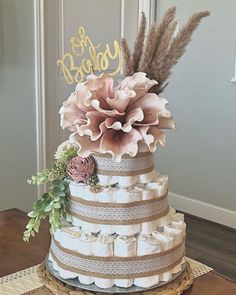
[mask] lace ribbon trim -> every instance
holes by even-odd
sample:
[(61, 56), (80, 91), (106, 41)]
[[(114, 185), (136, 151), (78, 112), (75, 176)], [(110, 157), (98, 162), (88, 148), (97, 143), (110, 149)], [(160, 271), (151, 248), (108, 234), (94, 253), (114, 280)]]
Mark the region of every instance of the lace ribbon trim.
[(144, 174), (150, 172), (154, 169), (154, 161), (153, 156), (154, 155), (149, 152), (145, 152), (141, 153), (138, 153), (137, 156), (133, 157), (127, 155), (122, 157), (121, 161), (116, 163), (113, 159), (112, 161), (111, 155), (106, 154), (102, 155), (102, 154), (99, 155), (93, 154), (93, 158), (95, 159), (97, 168), (96, 174), (100, 175), (123, 176), (131, 176)]
[(113, 256), (105, 257), (85, 255), (79, 253), (63, 247), (59, 242), (52, 238), (50, 253), (57, 264), (62, 268), (69, 271), (77, 273), (101, 278), (116, 279), (137, 278), (142, 277), (146, 277), (159, 274), (168, 271), (180, 263), (185, 254), (185, 237), (180, 244), (169, 250), (164, 251), (160, 253), (157, 253), (140, 256), (128, 257), (121, 257)]
[(77, 218), (84, 221), (91, 223), (99, 224), (120, 225), (124, 225), (137, 224), (150, 221), (155, 220), (163, 216), (168, 214), (169, 210), (168, 199), (167, 200), (168, 191), (161, 197), (155, 198), (147, 200), (144, 200), (127, 203), (109, 203), (85, 200), (81, 198), (77, 197), (71, 196), (69, 200), (70, 202), (70, 207), (68, 213)]

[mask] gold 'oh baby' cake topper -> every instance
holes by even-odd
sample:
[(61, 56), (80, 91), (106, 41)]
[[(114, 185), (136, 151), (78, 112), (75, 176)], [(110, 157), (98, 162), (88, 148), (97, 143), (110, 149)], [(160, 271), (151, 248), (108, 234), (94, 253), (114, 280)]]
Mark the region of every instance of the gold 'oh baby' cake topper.
[[(71, 49), (71, 53), (65, 53), (61, 59), (57, 60), (57, 64), (60, 68), (65, 79), (68, 84), (78, 83), (83, 82), (86, 76), (92, 72), (103, 72), (108, 70), (111, 60), (116, 61), (115, 69), (109, 74), (114, 75), (119, 73), (121, 69), (122, 65), (122, 56), (119, 43), (115, 39), (113, 42), (113, 47), (112, 51), (107, 43), (103, 51), (100, 44), (95, 45), (91, 39), (86, 35), (84, 27), (80, 26), (78, 30), (78, 36), (70, 38)], [(89, 57), (83, 57), (86, 52)]]

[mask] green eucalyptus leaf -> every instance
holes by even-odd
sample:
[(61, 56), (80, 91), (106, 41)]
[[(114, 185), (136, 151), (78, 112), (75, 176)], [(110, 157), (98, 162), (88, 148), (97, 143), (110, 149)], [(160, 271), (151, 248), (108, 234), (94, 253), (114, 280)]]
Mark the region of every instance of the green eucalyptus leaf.
[(57, 187), (53, 187), (52, 191), (54, 195), (55, 193), (55, 195), (58, 194), (60, 191), (59, 186), (55, 186)]
[(33, 227), (34, 230), (37, 234), (39, 232), (40, 222), (40, 220), (36, 221), (36, 222)]
[(54, 191), (50, 191), (48, 194), (50, 198), (54, 198), (57, 194), (56, 191), (54, 194)]
[(64, 191), (65, 189), (64, 183), (62, 182), (58, 185), (59, 191)]
[(33, 211), (32, 211), (28, 213), (27, 216), (32, 218), (37, 216), (37, 212)]
[(61, 204), (59, 203), (54, 203), (53, 207), (57, 209), (61, 208)]
[(59, 191), (57, 195), (60, 197), (65, 197), (66, 196), (66, 192), (64, 191), (60, 191), (60, 193)]
[(54, 205), (50, 203), (45, 209), (45, 212), (50, 212), (52, 210), (53, 206)]
[(52, 185), (54, 187), (56, 187), (60, 185), (61, 181), (62, 180), (55, 179), (57, 180), (53, 180)]

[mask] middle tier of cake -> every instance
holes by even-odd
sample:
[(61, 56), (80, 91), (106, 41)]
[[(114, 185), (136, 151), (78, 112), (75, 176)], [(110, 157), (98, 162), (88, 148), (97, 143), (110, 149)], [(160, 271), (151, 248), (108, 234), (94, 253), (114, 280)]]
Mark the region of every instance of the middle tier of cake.
[(149, 234), (158, 227), (162, 227), (166, 225), (170, 222), (170, 218), (168, 200), (168, 180), (167, 176), (160, 176), (148, 183), (138, 183), (129, 187), (123, 187), (116, 185), (105, 187), (101, 187), (100, 191), (95, 193), (91, 191), (89, 185), (72, 182), (69, 184), (70, 192), (68, 215), (68, 221), (75, 226), (79, 226), (85, 231), (93, 233), (100, 233), (108, 234), (133, 235), (137, 233)]

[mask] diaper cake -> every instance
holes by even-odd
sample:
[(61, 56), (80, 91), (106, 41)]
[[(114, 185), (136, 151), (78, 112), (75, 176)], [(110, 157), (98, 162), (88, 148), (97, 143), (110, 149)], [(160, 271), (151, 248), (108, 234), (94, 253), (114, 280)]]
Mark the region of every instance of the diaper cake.
[(23, 237), (26, 241), (39, 230), (40, 221), (49, 215), (52, 236), (48, 259), (61, 279), (75, 279), (85, 285), (93, 284), (103, 289), (115, 286), (125, 288), (136, 286), (143, 288), (150, 288), (163, 282), (168, 283), (173, 277), (182, 272), (185, 266), (185, 235), (186, 227), (183, 214), (177, 212), (168, 205), (168, 176), (160, 174), (154, 164), (154, 154), (158, 145), (165, 146), (165, 129), (175, 129), (175, 123), (170, 111), (166, 108), (167, 100), (159, 95), (167, 85), (166, 81), (174, 65), (183, 53), (192, 33), (203, 17), (207, 16), (208, 12), (195, 13), (183, 27), (176, 32), (177, 22), (175, 18), (175, 8), (169, 8), (159, 25), (153, 24), (145, 38), (146, 20), (143, 14), (132, 54), (125, 39), (121, 42), (124, 64), (124, 77), (120, 78), (112, 73), (102, 72), (98, 64), (91, 64), (91, 73), (76, 85), (75, 90), (63, 104), (60, 109), (61, 127), (71, 132), (68, 140), (60, 144), (55, 154), (55, 162), (52, 168), (40, 171), (29, 182), (35, 184), (51, 182), (50, 190), (34, 203), (33, 211), (28, 214), (30, 219)]

